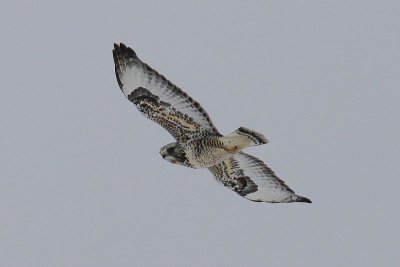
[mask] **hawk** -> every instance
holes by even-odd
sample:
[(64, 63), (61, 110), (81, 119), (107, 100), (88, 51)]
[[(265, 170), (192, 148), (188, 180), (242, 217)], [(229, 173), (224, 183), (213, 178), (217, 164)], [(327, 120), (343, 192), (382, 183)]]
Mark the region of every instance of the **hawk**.
[(261, 134), (253, 130), (241, 127), (230, 134), (224, 136), (220, 134), (207, 113), (198, 102), (151, 67), (139, 59), (134, 50), (121, 43), (114, 44), (113, 55), (115, 66), (115, 71), (118, 84), (124, 94), (137, 108), (144, 116), (165, 128), (174, 138), (176, 142), (168, 144), (160, 149), (161, 156), (169, 162), (193, 168), (208, 168), (218, 182), (234, 191), (241, 196), (256, 202), (282, 203), (297, 202), (304, 202), (311, 203), (310, 199), (296, 194), (261, 160), (241, 151), (247, 147), (265, 144), (269, 141)]

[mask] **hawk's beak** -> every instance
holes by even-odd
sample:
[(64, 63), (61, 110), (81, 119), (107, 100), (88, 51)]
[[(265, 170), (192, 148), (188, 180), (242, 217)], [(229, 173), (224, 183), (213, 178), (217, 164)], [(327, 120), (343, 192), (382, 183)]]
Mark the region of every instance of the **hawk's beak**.
[(160, 151), (161, 152), (159, 152), (163, 159), (165, 159), (166, 155), (167, 154), (165, 154)]

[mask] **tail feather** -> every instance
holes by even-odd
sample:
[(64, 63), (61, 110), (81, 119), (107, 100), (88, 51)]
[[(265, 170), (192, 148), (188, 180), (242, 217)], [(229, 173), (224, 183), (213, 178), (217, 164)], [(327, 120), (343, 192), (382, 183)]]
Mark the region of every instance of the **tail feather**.
[(230, 134), (220, 138), (225, 145), (227, 150), (232, 153), (236, 153), (245, 148), (251, 146), (255, 146), (264, 144), (268, 143), (268, 141), (263, 134), (257, 132), (244, 127), (241, 127), (237, 129), (237, 130)]
[(268, 141), (264, 135), (255, 131), (249, 129), (244, 127), (239, 127), (234, 133), (238, 134), (239, 135), (244, 136), (250, 139), (252, 142), (250, 146), (253, 146), (260, 145), (268, 143)]

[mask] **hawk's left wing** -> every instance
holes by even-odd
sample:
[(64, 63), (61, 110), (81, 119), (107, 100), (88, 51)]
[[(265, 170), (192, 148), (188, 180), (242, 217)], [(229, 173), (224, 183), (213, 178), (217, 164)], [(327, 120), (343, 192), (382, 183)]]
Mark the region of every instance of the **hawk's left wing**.
[(170, 132), (177, 141), (181, 141), (200, 134), (213, 135), (220, 135), (207, 113), (198, 102), (197, 102), (186, 93), (138, 58), (135, 52), (130, 48), (122, 44), (114, 44), (113, 54), (115, 66), (115, 71), (118, 83), (122, 91), (129, 100), (134, 103), (137, 107), (145, 116), (163, 126), (166, 130)]
[(264, 163), (260, 159), (242, 152), (239, 152), (230, 158), (216, 165), (209, 168), (217, 181), (221, 184), (231, 189), (240, 195), (250, 200), (258, 202), (268, 202), (272, 203), (291, 202), (304, 202), (311, 203), (310, 199), (298, 195), (285, 184), (285, 182), (278, 178), (272, 170)]

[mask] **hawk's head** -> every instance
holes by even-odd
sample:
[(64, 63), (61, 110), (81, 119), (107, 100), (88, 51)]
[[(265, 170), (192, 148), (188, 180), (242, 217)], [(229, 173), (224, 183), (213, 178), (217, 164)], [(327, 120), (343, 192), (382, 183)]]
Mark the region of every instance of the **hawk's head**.
[(174, 164), (178, 164), (190, 167), (192, 167), (188, 162), (187, 158), (184, 152), (176, 142), (172, 143), (165, 146), (160, 149), (160, 155), (166, 160)]

